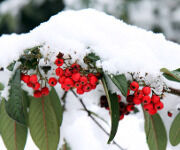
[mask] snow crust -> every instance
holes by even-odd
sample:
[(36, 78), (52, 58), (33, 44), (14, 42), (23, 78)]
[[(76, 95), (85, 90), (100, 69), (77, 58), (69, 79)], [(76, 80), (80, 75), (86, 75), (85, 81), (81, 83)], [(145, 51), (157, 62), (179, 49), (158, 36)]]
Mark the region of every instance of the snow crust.
[[(179, 67), (180, 61), (180, 45), (174, 43), (166, 40), (162, 34), (155, 34), (150, 31), (147, 31), (134, 26), (128, 25), (117, 19), (104, 13), (91, 9), (84, 9), (86, 10), (74, 11), (64, 11), (54, 16), (47, 22), (43, 23), (38, 27), (26, 34), (16, 35), (18, 34), (4, 35), (0, 37), (0, 67), (6, 68), (13, 60), (17, 60), (24, 50), (35, 46), (42, 45), (41, 51), (45, 57), (48, 55), (53, 62), (59, 51), (72, 56), (73, 60), (79, 59), (79, 63), (82, 63), (82, 60), (85, 55), (90, 52), (94, 52), (102, 58), (97, 64), (110, 73), (142, 72), (143, 73), (148, 72), (155, 76), (160, 75), (160, 68), (165, 67), (171, 70)], [(64, 114), (64, 120), (61, 129), (61, 140), (65, 137), (72, 147), (72, 150), (116, 150), (117, 148), (113, 145), (106, 145), (108, 137), (101, 131), (97, 127), (84, 112), (80, 111), (81, 106), (75, 98), (69, 92), (67, 99), (67, 110)], [(115, 139), (121, 146), (130, 150), (148, 150), (144, 130), (144, 121), (142, 112), (135, 115), (130, 115), (120, 122), (118, 133)], [(102, 109), (97, 106), (99, 98), (104, 93), (100, 84), (98, 89), (82, 96), (89, 109), (100, 115), (110, 123), (109, 113), (104, 109)], [(164, 98), (165, 104), (165, 109), (160, 112), (168, 130), (173, 118), (168, 118), (166, 114), (167, 110), (175, 104), (179, 103), (178, 97), (169, 95)], [(5, 71), (0, 73), (0, 82), (4, 83), (6, 87), (11, 73), (5, 69)], [(25, 150), (36, 150), (37, 148), (30, 146), (31, 140), (29, 140)], [(180, 149), (180, 145), (173, 149), (169, 144), (167, 150), (176, 150)], [(110, 130), (108, 126), (104, 125), (106, 129)], [(62, 95), (62, 91), (57, 94)], [(58, 86), (57, 89), (60, 91)]]

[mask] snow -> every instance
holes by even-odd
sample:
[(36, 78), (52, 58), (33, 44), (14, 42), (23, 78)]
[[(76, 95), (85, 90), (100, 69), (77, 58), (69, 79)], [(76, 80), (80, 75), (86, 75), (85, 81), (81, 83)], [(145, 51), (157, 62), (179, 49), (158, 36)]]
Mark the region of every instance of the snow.
[[(160, 70), (163, 66), (171, 70), (179, 67), (180, 61), (179, 57), (180, 55), (180, 45), (166, 40), (162, 34), (155, 34), (150, 31), (147, 31), (134, 26), (128, 25), (114, 17), (105, 14), (105, 13), (90, 9), (84, 9), (86, 10), (74, 11), (64, 11), (50, 18), (48, 22), (43, 23), (38, 27), (26, 34), (16, 35), (18, 34), (4, 35), (0, 37), (0, 48), (1, 52), (0, 57), (0, 66), (5, 68), (14, 60), (17, 60), (25, 48), (31, 48), (35, 46), (42, 45), (41, 51), (44, 56), (48, 56), (52, 62), (49, 62), (52, 64), (59, 51), (72, 56), (73, 60), (78, 59), (79, 64), (83, 64), (82, 60), (85, 55), (90, 52), (95, 52), (102, 59), (98, 62), (98, 66), (102, 66), (103, 70), (109, 73), (121, 73), (134, 72), (149, 73), (153, 76), (161, 75)], [(69, 92), (67, 99), (67, 110), (64, 114), (64, 118), (61, 130), (61, 140), (65, 137), (72, 147), (73, 150), (88, 150), (92, 149), (97, 150), (116, 150), (117, 148), (113, 145), (106, 145), (108, 137), (92, 122), (85, 112), (80, 111), (81, 106), (75, 98)], [(115, 139), (121, 146), (130, 150), (140, 150), (138, 149), (148, 150), (144, 130), (143, 114), (141, 112), (135, 115), (130, 115), (120, 122), (118, 133)], [(104, 109), (102, 109), (97, 106), (99, 98), (104, 93), (101, 86), (99, 85), (98, 89), (82, 96), (89, 109), (99, 114), (110, 123), (109, 113)], [(167, 95), (164, 100), (166, 109), (162, 111), (163, 120), (167, 123), (167, 130), (169, 130), (169, 126), (172, 118), (167, 118), (166, 114), (170, 103), (174, 106), (179, 101), (176, 96)], [(12, 73), (5, 69), (5, 71), (0, 73), (0, 81), (7, 87), (8, 81)], [(28, 144), (26, 146), (26, 150), (35, 150), (38, 149), (31, 145), (31, 140), (28, 140)], [(2, 92), (3, 96), (7, 97), (7, 89)], [(104, 124), (105, 128), (109, 131), (109, 127)], [(166, 150), (172, 150), (171, 145)], [(178, 146), (173, 150), (178, 150), (180, 146)], [(62, 96), (62, 91), (58, 93)]]

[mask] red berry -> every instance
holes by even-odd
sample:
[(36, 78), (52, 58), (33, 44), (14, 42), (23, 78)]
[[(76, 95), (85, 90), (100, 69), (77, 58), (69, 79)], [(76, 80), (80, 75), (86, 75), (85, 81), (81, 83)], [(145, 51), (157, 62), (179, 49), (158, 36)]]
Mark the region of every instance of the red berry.
[(83, 85), (87, 84), (88, 79), (86, 78), (88, 77), (83, 76), (81, 77), (80, 78), (80, 83)]
[(35, 84), (31, 84), (33, 85), (33, 89), (36, 90), (38, 90), (40, 87), (40, 83), (36, 82)]
[(130, 85), (130, 89), (133, 91), (137, 91), (139, 87), (139, 84), (135, 81), (133, 81)]
[(92, 73), (90, 73), (87, 75), (88, 79), (92, 76), (94, 76), (94, 74)]
[(151, 100), (150, 96), (145, 96), (142, 98), (142, 102), (145, 104), (149, 104), (151, 101)]
[(76, 82), (74, 86), (77, 88), (82, 88), (82, 84), (81, 86), (80, 82)]
[(129, 112), (134, 110), (134, 105), (127, 105), (126, 108), (127, 111)]
[(160, 110), (164, 108), (164, 105), (161, 101), (159, 102), (154, 105), (157, 110)]
[(68, 77), (72, 76), (72, 73), (70, 69), (68, 68), (66, 68), (65, 71), (65, 76)]
[(80, 71), (81, 67), (79, 64), (75, 63), (71, 65), (71, 67), (73, 71), (73, 73), (76, 73)]
[(135, 104), (137, 105), (141, 104), (141, 98), (140, 100), (137, 96), (133, 98), (134, 105)]
[(121, 101), (121, 96), (119, 95), (117, 95), (118, 101), (119, 104)]
[(72, 75), (72, 79), (75, 81), (79, 81), (80, 77), (81, 77), (80, 73), (73, 73)]
[(124, 118), (124, 114), (121, 114), (119, 120), (125, 119)]
[(81, 95), (81, 94), (85, 94), (84, 93), (83, 89), (79, 88), (78, 87), (76, 92)]
[(61, 84), (61, 88), (66, 91), (67, 91), (71, 88), (69, 86), (68, 88), (65, 84)]
[(64, 76), (63, 76), (59, 78), (58, 81), (60, 84), (63, 84), (65, 79), (67, 78)]
[(92, 75), (89, 79), (90, 84), (95, 85), (97, 84), (98, 80), (96, 76)]
[(160, 102), (160, 97), (156, 95), (152, 95), (151, 99), (154, 104), (155, 104), (159, 102)]
[(38, 83), (38, 79), (36, 74), (34, 74), (30, 76), (29, 82), (31, 82), (35, 84), (37, 81)]
[(62, 66), (64, 62), (64, 60), (60, 58), (58, 58), (55, 60), (55, 64), (58, 66)]
[(42, 95), (41, 91), (37, 90), (35, 91), (34, 92), (34, 97), (36, 98), (40, 98)]
[(74, 86), (74, 83), (72, 79), (71, 78), (67, 78), (64, 80), (64, 84), (65, 86), (70, 88)]
[(25, 82), (25, 83), (29, 83), (30, 77), (31, 76), (27, 75), (21, 74), (21, 80)]
[(96, 89), (96, 85), (91, 85), (91, 87), (92, 89)]
[(29, 82), (28, 84), (27, 82), (27, 86), (32, 88), (33, 87), (33, 83)]
[(143, 87), (142, 91), (144, 95), (149, 95), (151, 92), (151, 88), (147, 86), (145, 87)]
[(128, 88), (127, 95), (128, 97), (130, 94), (130, 90)]
[(64, 70), (62, 68), (58, 67), (55, 71), (57, 76), (63, 76), (64, 72)]
[(157, 113), (157, 110), (156, 109), (152, 109), (148, 111), (150, 115), (153, 115)]
[(49, 90), (48, 87), (43, 87), (41, 90), (42, 96), (47, 96), (49, 94)]
[(50, 86), (55, 86), (57, 83), (57, 79), (53, 77), (49, 78), (49, 81), (48, 82)]
[(153, 104), (146, 104), (143, 106), (144, 110), (149, 111), (153, 109), (154, 109)]
[(172, 117), (173, 114), (169, 111), (168, 112), (168, 116), (171, 117)]
[(84, 92), (88, 92), (91, 91), (92, 87), (91, 89), (91, 84), (87, 84), (83, 86), (83, 88)]
[(130, 95), (126, 97), (128, 98), (126, 99), (129, 104), (133, 104), (133, 101), (134, 95)]

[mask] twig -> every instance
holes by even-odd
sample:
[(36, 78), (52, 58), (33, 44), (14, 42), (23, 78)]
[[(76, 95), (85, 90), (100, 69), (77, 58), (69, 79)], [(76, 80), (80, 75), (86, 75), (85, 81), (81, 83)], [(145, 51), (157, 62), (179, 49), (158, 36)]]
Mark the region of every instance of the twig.
[(63, 107), (63, 111), (67, 110), (66, 109), (65, 106), (66, 102), (65, 99), (67, 95), (67, 93), (69, 92), (65, 91), (61, 99), (63, 102), (64, 103), (62, 107)]
[[(95, 122), (93, 123), (97, 123), (96, 124), (106, 135), (110, 136), (110, 135), (102, 126), (91, 114), (91, 113), (87, 108), (82, 99), (72, 90), (71, 91), (74, 95), (80, 102), (84, 109), (87, 113), (90, 118)], [(112, 143), (118, 147), (119, 149), (124, 150), (126, 149), (123, 148), (117, 143), (113, 140)]]
[(171, 88), (173, 87), (168, 87), (170, 91), (165, 91), (168, 93), (174, 94), (175, 95), (180, 96), (180, 90), (179, 89)]

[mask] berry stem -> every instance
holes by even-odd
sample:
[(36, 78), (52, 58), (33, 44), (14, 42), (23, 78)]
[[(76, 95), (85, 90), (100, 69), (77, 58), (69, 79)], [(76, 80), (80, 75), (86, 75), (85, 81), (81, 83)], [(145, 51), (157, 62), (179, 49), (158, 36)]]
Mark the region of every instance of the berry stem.
[[(110, 136), (110, 135), (102, 126), (92, 115), (90, 111), (89, 111), (81, 98), (71, 89), (71, 91), (73, 94), (79, 101), (83, 107), (85, 111), (86, 111), (88, 115), (94, 122), (106, 135)], [(120, 150), (126, 150), (123, 148), (117, 143), (113, 140), (113, 142), (112, 143), (117, 146)]]

